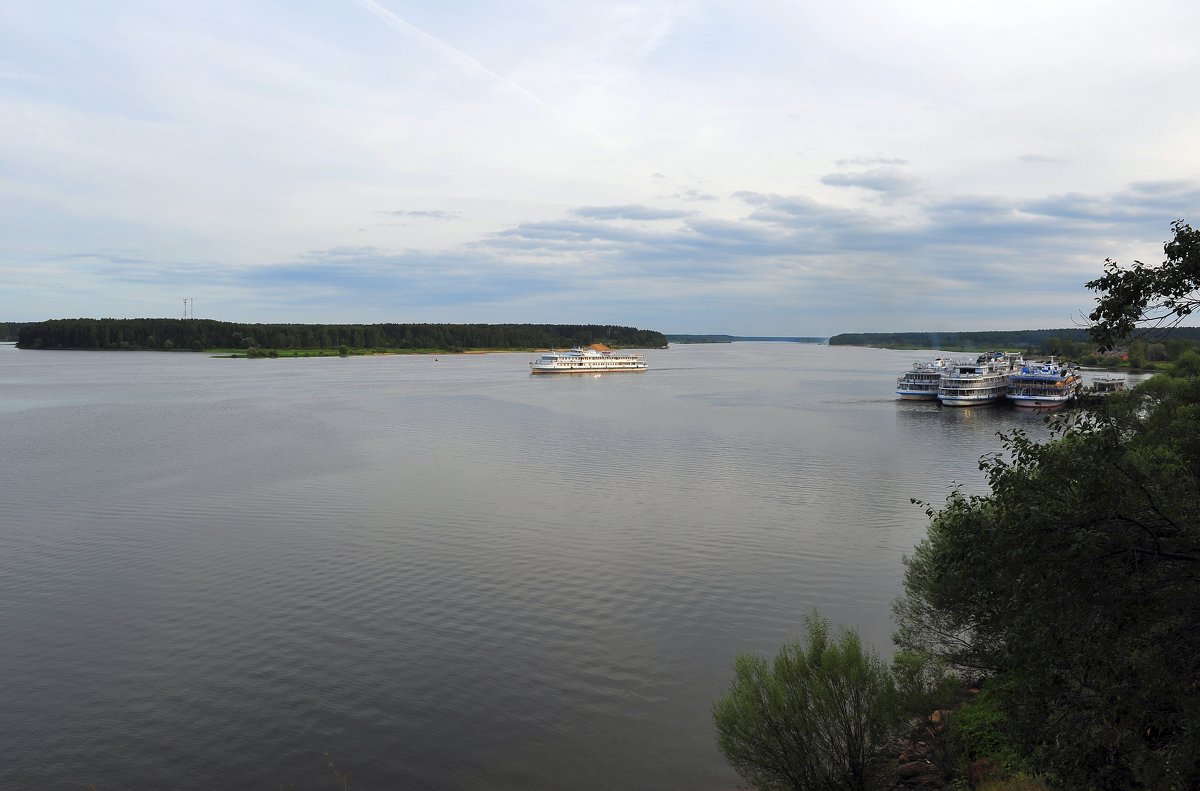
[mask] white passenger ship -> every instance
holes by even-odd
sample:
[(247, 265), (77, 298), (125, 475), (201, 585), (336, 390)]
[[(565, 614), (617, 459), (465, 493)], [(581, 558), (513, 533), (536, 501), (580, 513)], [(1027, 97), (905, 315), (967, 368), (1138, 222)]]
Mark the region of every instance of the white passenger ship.
[(959, 362), (941, 376), (938, 394), (939, 401), (946, 406), (969, 406), (995, 403), (1004, 400), (1007, 394), (1010, 374), (1024, 365), (1023, 357), (1018, 353), (988, 352), (980, 355), (974, 363)]
[(530, 362), (531, 374), (555, 373), (577, 373), (623, 371), (645, 371), (648, 366), (643, 355), (614, 352), (599, 344), (586, 348), (574, 348), (564, 352), (552, 351), (541, 354)]
[(953, 366), (952, 360), (940, 357), (930, 361), (915, 361), (911, 369), (897, 379), (896, 394), (903, 400), (935, 400), (938, 396), (939, 387), (942, 374), (950, 370)]
[(1010, 374), (1007, 398), (1014, 406), (1048, 409), (1064, 406), (1077, 396), (1082, 386), (1082, 378), (1074, 367), (1057, 363), (1052, 356), (1049, 361), (1027, 365)]

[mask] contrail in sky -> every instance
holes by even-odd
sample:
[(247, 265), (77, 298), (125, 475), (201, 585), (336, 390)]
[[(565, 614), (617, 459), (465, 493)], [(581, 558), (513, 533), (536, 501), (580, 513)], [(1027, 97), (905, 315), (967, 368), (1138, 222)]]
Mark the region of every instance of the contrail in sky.
[(633, 159), (632, 154), (615, 140), (569, 116), (512, 80), (489, 69), (467, 54), (408, 22), (372, 0), (354, 0), (363, 8), (382, 20), (386, 24), (429, 45), (466, 71), (478, 73), (511, 89), (561, 120), (582, 131), (605, 146)]

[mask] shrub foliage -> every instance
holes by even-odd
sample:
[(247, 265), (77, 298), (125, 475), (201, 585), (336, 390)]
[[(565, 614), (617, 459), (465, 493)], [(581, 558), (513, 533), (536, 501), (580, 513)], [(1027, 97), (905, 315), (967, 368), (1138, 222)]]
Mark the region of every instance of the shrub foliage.
[(890, 672), (874, 652), (864, 649), (855, 631), (844, 630), (835, 638), (830, 635), (830, 623), (814, 613), (805, 620), (807, 643), (787, 642), (771, 663), (758, 655), (742, 654), (735, 660), (735, 677), (730, 690), (713, 705), (720, 748), (739, 775), (754, 789), (775, 789), (863, 791), (878, 787), (888, 779), (888, 758), (894, 759), (897, 714), (895, 689)]
[(925, 650), (957, 667), (990, 676), (1009, 729), (1039, 769), (1055, 773), (1066, 788), (1177, 788), (1200, 786), (1200, 379), (1160, 376), (1098, 413), (1059, 424), (1055, 440), (1040, 445), (1017, 431), (1005, 437), (1005, 451), (983, 459), (991, 490), (987, 496), (952, 495), (940, 510), (932, 510), (928, 536), (906, 560), (905, 595), (896, 604), (897, 642), (908, 649)]

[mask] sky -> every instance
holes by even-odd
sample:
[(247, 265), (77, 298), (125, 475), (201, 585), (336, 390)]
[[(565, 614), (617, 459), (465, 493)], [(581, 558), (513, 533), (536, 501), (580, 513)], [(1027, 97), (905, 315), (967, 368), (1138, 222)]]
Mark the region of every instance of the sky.
[(481, 322), (625, 324), (664, 332), (826, 336), (842, 332), (993, 330), (1082, 326), (1095, 297), (1083, 284), (1101, 274), (1104, 260), (1161, 262), (1173, 219), (1200, 223), (1199, 4), (1193, 0), (1083, 1), (681, 0), (174, 0), (0, 1), (0, 321), (37, 321), (56, 317), (181, 317), (188, 297), (195, 317), (247, 322)]

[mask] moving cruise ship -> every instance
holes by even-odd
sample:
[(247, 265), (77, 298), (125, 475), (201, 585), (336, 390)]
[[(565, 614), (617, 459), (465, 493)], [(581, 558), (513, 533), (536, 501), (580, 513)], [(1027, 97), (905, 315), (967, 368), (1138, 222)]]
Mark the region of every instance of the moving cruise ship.
[(586, 348), (577, 347), (565, 352), (552, 351), (544, 353), (530, 361), (531, 373), (535, 374), (554, 373), (582, 373), (620, 371), (644, 371), (648, 367), (643, 355), (614, 352), (601, 344), (595, 344)]
[(911, 369), (897, 379), (896, 394), (903, 400), (935, 400), (938, 396), (939, 387), (942, 374), (948, 371), (954, 366), (950, 359), (940, 357), (930, 361), (915, 361)]
[(1004, 400), (1008, 392), (1009, 378), (1014, 370), (1018, 370), (1025, 364), (1020, 353), (988, 352), (979, 356), (974, 363), (957, 363), (941, 377), (937, 398), (944, 406), (969, 406), (995, 403)]

